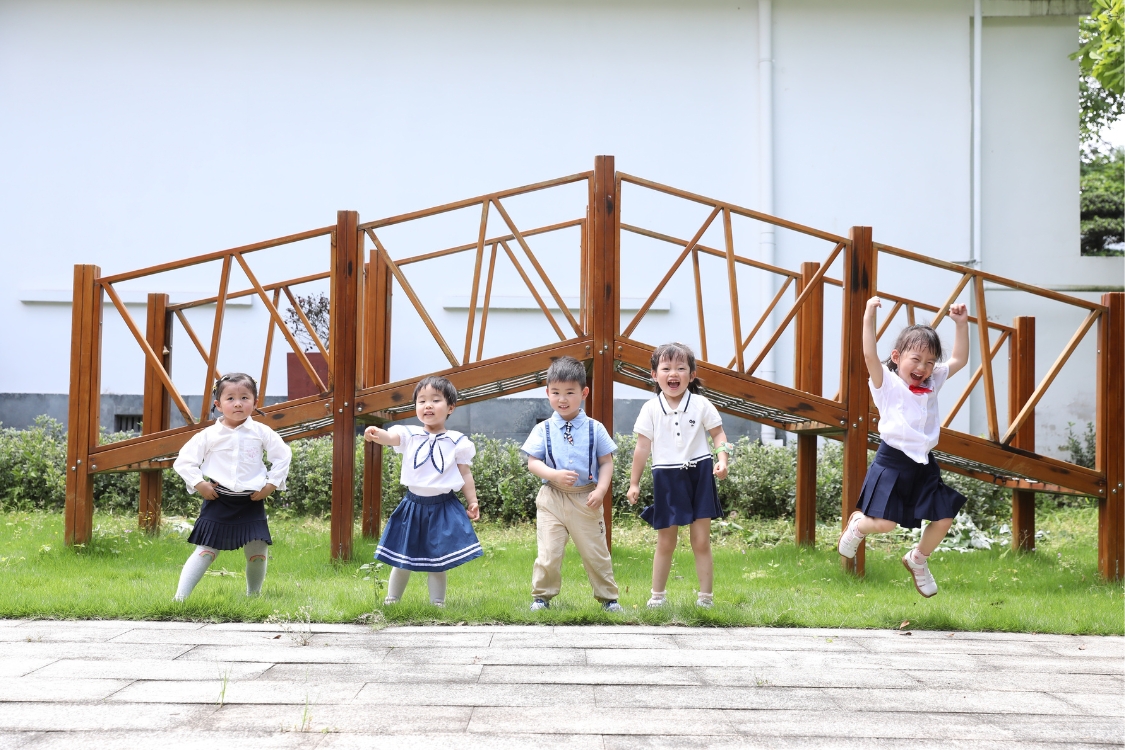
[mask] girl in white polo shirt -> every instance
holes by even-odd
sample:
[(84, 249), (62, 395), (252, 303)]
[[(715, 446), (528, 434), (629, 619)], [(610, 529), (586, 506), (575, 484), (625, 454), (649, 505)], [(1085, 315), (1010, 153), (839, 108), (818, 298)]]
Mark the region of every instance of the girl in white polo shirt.
[(880, 362), (876, 346), (876, 309), (882, 305), (877, 296), (868, 301), (864, 318), (863, 350), (870, 377), (870, 388), (880, 415), (879, 430), (882, 441), (875, 458), (866, 475), (858, 503), (840, 539), (838, 549), (842, 556), (852, 559), (866, 534), (892, 531), (896, 526), (919, 528), (923, 519), (929, 521), (917, 545), (901, 559), (921, 596), (932, 597), (939, 589), (928, 567), (928, 557), (946, 535), (955, 516), (967, 499), (941, 481), (940, 468), (931, 452), (939, 440), (940, 428), (937, 395), (946, 380), (965, 366), (969, 353), (967, 308), (963, 303), (950, 306), (949, 315), (956, 325), (954, 347), (948, 362), (943, 363), (941, 339), (931, 326), (913, 325), (901, 330), (889, 359)]
[[(725, 479), (731, 446), (727, 441), (718, 411), (701, 392), (702, 386), (696, 375), (695, 357), (690, 348), (678, 342), (657, 347), (651, 358), (651, 374), (656, 383), (657, 397), (644, 404), (634, 426), (637, 441), (633, 456), (628, 501), (634, 505), (639, 497), (639, 482), (650, 452), (653, 460), (654, 503), (642, 511), (641, 516), (659, 531), (653, 565), (652, 592), (648, 607), (662, 607), (665, 602), (665, 591), (680, 526), (688, 525), (699, 585), (697, 606), (710, 607), (713, 601), (713, 567), (710, 540), (711, 521), (724, 515), (716, 491), (715, 478)], [(717, 461), (713, 461), (707, 438), (709, 434), (718, 449)]]

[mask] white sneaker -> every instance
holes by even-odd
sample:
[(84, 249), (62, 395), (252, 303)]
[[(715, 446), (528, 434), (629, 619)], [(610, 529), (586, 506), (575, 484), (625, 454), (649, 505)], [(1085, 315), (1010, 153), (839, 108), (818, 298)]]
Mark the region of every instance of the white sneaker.
[(696, 605), (697, 607), (709, 609), (713, 607), (713, 598), (709, 596), (707, 598), (701, 595), (697, 598)]
[(854, 558), (859, 547), (866, 535), (859, 533), (856, 527), (858, 523), (863, 517), (863, 513), (857, 510), (852, 514), (846, 527), (841, 535), (838, 545), (838, 551), (841, 556), (850, 559)]
[(660, 608), (665, 606), (666, 600), (664, 592), (656, 593), (658, 592), (652, 592), (652, 597), (648, 600), (647, 605), (648, 608)]
[(928, 598), (934, 596), (938, 591), (938, 586), (928, 567), (928, 561), (919, 565), (914, 562), (912, 558), (913, 549), (901, 558), (904, 566), (912, 575), (915, 586), (919, 593), (924, 597)]

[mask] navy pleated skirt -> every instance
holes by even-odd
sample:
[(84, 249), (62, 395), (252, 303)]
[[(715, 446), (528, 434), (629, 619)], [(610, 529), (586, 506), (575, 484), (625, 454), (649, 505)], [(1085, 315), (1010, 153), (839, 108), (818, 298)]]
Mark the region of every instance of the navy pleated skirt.
[(891, 520), (904, 527), (919, 528), (922, 520), (935, 521), (954, 517), (966, 502), (966, 498), (942, 481), (939, 465), (931, 452), (927, 464), (919, 464), (901, 451), (882, 442), (866, 475), (857, 506), (866, 516)]
[(713, 469), (713, 460), (709, 457), (698, 460), (695, 465), (684, 468), (656, 468), (652, 470), (654, 485), (654, 503), (641, 511), (641, 518), (657, 529), (689, 525), (696, 520), (703, 518), (717, 519), (724, 515), (718, 498)]
[(200, 514), (188, 539), (190, 543), (209, 547), (219, 550), (236, 550), (255, 540), (264, 540), (268, 545), (272, 543), (263, 501), (250, 501), (252, 492), (237, 493), (215, 483), (218, 498), (214, 500), (204, 500)]
[(481, 556), (482, 548), (464, 508), (454, 492), (432, 497), (424, 497), (408, 492), (388, 519), (374, 556), (378, 560), (398, 568), (422, 572), (438, 572), (448, 570)]

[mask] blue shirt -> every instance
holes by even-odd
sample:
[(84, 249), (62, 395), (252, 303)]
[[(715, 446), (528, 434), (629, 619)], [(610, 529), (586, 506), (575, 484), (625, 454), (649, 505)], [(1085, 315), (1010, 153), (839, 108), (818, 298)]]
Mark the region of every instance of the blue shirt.
[(552, 469), (575, 471), (578, 475), (577, 486), (598, 482), (598, 458), (617, 451), (617, 446), (601, 423), (586, 416), (582, 409), (578, 413), (569, 423), (556, 412), (547, 420), (536, 425), (521, 449), (525, 454), (543, 461)]

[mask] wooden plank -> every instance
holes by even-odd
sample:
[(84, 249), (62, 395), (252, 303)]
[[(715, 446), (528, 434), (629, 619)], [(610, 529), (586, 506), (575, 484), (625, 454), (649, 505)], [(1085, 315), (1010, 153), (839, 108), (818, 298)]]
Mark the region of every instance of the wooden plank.
[(86, 469), (91, 449), (91, 401), (97, 401), (99, 395), (95, 387), (94, 370), (100, 367), (100, 337), (101, 297), (98, 279), (100, 268), (92, 265), (74, 265), (70, 373), (68, 414), (66, 481), (64, 515), (64, 541), (66, 545), (87, 544), (92, 536), (93, 482)]
[[(757, 333), (769, 318), (770, 315), (781, 300), (794, 279), (788, 277), (782, 285), (742, 343), (742, 351), (744, 352)], [(738, 358), (733, 358), (726, 367), (731, 368), (735, 366)]]
[(622, 335), (630, 336), (643, 318), (660, 293), (674, 275), (682, 263), (688, 256), (697, 244), (722, 209), (715, 207), (701, 226), (692, 239), (677, 258), (664, 276), (625, 329)]
[(890, 311), (886, 316), (882, 324), (876, 333), (876, 341), (879, 341), (904, 304), (901, 300), (896, 300), (894, 305)]
[[(489, 268), (486, 283), (485, 294), (483, 303), (482, 314), (476, 357), (478, 362), (482, 359), (488, 316), (497, 257), (497, 251), (498, 247), (497, 243), (492, 243), (491, 248), (489, 262)], [(582, 279), (585, 280), (584, 274)]]
[[(367, 287), (364, 298), (366, 308), (365, 337), (371, 344), (365, 351), (365, 378), (362, 384), (363, 388), (385, 384), (389, 378), (389, 365), (391, 338), (391, 297), (393, 288), (392, 277), (386, 265), (381, 262), (377, 250), (371, 250), (366, 279)], [(381, 532), (382, 492), (382, 447), (375, 443), (365, 442), (364, 447), (363, 489), (361, 519), (361, 533), (364, 538), (377, 539)], [(362, 414), (362, 408), (357, 401), (356, 412)], [(482, 318), (482, 335), (485, 322)]]
[(699, 254), (697, 250), (693, 250), (691, 254), (692, 259), (694, 283), (698, 330), (700, 341), (700, 359), (704, 361), (708, 361), (706, 330), (703, 301), (702, 297), (701, 274), (699, 262)]
[(214, 317), (212, 336), (210, 342), (210, 350), (205, 365), (205, 384), (202, 390), (200, 421), (205, 421), (212, 407), (211, 399), (212, 389), (218, 379), (212, 379), (212, 373), (217, 370), (217, 361), (225, 313), (226, 293), (229, 283), (232, 261), (229, 255), (223, 259), (220, 277), (219, 289)]
[(1098, 559), (1099, 574), (1105, 579), (1119, 581), (1125, 574), (1125, 467), (1125, 293), (1104, 294), (1101, 301), (1107, 312), (1099, 322), (1098, 337), (1099, 348), (1098, 361), (1096, 448), (1096, 467), (1105, 474), (1107, 487), (1099, 496)]
[(739, 303), (737, 280), (737, 271), (734, 259), (734, 249), (733, 232), (730, 209), (724, 207), (723, 212), (724, 233), (728, 280), (729, 297), (731, 309), (732, 333), (734, 339), (735, 357), (738, 371), (742, 372), (744, 368), (741, 328), (741, 319)]
[[(264, 352), (263, 365), (258, 385), (260, 396), (260, 400), (263, 404), (267, 391), (268, 377), (269, 373), (275, 327), (272, 317), (268, 322), (267, 334)], [(275, 308), (278, 306), (280, 298), (280, 290), (274, 290), (273, 303)]]
[[(325, 360), (331, 366), (331, 359), (325, 346), (309, 320), (306, 314), (300, 306), (291, 290), (288, 286), (280, 288), (285, 294), (296, 314), (320, 353)], [(276, 308), (278, 304), (278, 296), (275, 294), (273, 305)]]
[[(979, 348), (983, 373), (986, 415), (990, 440), (996, 441), (999, 437), (998, 417), (992, 364), (991, 347), (987, 325), (977, 324)], [(979, 321), (987, 321), (987, 316), (985, 294), (983, 282), (979, 277), (974, 280), (974, 289)]]
[(135, 322), (127, 311), (119, 296), (110, 284), (104, 283), (100, 286), (109, 297), (144, 353), (148, 366), (152, 367), (170, 393), (173, 400), (186, 422), (193, 423), (195, 420), (185, 402), (172, 382), (170, 376), (162, 366), (161, 362), (140, 332)]
[(332, 263), (332, 318), (330, 351), (332, 358), (333, 451), (330, 532), (330, 551), (332, 559), (351, 560), (353, 553), (355, 454), (355, 395), (356, 391), (357, 307), (363, 260), (359, 244), (358, 213), (354, 211), (338, 211), (335, 251)]
[[(875, 254), (871, 227), (856, 226), (851, 228), (845, 279), (844, 296), (843, 342), (841, 348), (841, 395), (846, 411), (846, 430), (844, 434), (843, 479), (841, 507), (843, 528), (857, 505), (867, 468), (868, 432), (869, 425), (864, 421), (868, 413), (868, 374), (863, 353), (863, 317), (867, 301), (874, 293), (876, 286), (872, 265)], [(865, 545), (862, 541), (854, 559), (840, 558), (843, 569), (861, 576), (865, 574)]]
[[(175, 312), (176, 317), (178, 318), (202, 359), (206, 366), (208, 359), (208, 355), (206, 350), (201, 343), (187, 319), (182, 310), (177, 309)], [(217, 368), (214, 372), (214, 377), (217, 381), (221, 376)]]
[[(799, 390), (820, 396), (823, 388), (823, 308), (824, 302), (823, 283), (810, 296), (798, 315), (796, 327), (794, 383)], [(817, 506), (817, 435), (798, 433), (796, 463), (795, 531), (795, 543), (800, 546), (815, 546)], [(815, 277), (820, 264), (813, 262), (802, 263), (797, 289), (799, 294)]]
[(403, 273), (397, 266), (375, 233), (367, 229), (367, 234), (378, 249), (381, 259), (399, 283), (407, 297), (418, 313), (433, 338), (452, 366), (456, 367), (459, 363), (455, 356)]
[[(962, 276), (950, 295), (947, 298), (942, 305), (938, 306), (935, 317), (931, 321), (930, 326), (936, 328), (948, 313), (950, 307), (957, 299), (967, 283), (972, 277), (972, 272), (966, 272)], [(919, 309), (925, 309), (925, 306), (915, 302), (915, 307)], [(978, 317), (978, 321), (983, 318)], [(982, 319), (987, 320), (986, 316)]]
[[(167, 310), (169, 295), (151, 292), (148, 296), (146, 331), (146, 339), (151, 347), (161, 355), (161, 362), (166, 371), (171, 370), (171, 327), (172, 313)], [(168, 429), (170, 413), (170, 396), (156, 372), (146, 364), (144, 381), (142, 427), (142, 434), (153, 434)], [(163, 475), (161, 470), (141, 471), (139, 482), (138, 524), (141, 529), (151, 534), (159, 533), (161, 517)]]
[[(1014, 322), (1016, 333), (1009, 346), (1009, 405), (1009, 421), (1013, 420), (1034, 391), (1035, 383), (1035, 317), (1025, 316), (1016, 318)], [(1026, 489), (1012, 489), (1012, 546), (1015, 551), (1035, 551), (1035, 491)], [(1030, 451), (1035, 451), (1035, 434), (1034, 415), (1024, 423), (1020, 431), (1013, 438), (1011, 446)]]
[[(684, 248), (690, 241), (622, 222), (620, 226), (621, 230), (663, 241)], [(799, 278), (800, 274), (783, 267), (773, 265), (735, 254), (734, 257), (736, 262), (751, 267), (794, 279)], [(695, 248), (698, 252), (720, 258), (726, 258), (726, 252), (697, 242)], [(836, 282), (837, 287), (841, 284)], [(832, 281), (826, 278), (825, 281)]]
[(1095, 321), (1102, 314), (1097, 309), (1089, 313), (1053, 364), (1014, 420), (1010, 424), (1000, 443), (1009, 444), (1014, 436), (1033, 412), (1035, 407), (1076, 348)]
[[(619, 257), (618, 250), (618, 186), (614, 156), (603, 155), (595, 157), (593, 176), (593, 199), (591, 207), (592, 232), (591, 237), (592, 274), (588, 304), (593, 324), (591, 328), (593, 352), (579, 359), (592, 359), (591, 394), (587, 401), (587, 412), (593, 418), (599, 421), (613, 434), (614, 344), (620, 317), (619, 294), (617, 286)], [(603, 505), (603, 516), (607, 543), (612, 550), (612, 495)]]
[[(329, 279), (330, 272), (322, 272), (278, 282), (261, 285), (267, 291), (275, 291), (287, 287), (292, 287), (318, 280)], [(169, 310), (178, 311), (216, 303), (218, 297), (210, 297), (187, 302), (169, 305)], [(257, 295), (257, 290), (252, 288), (227, 293), (226, 297), (228, 302), (233, 299), (249, 296)]]
[[(956, 402), (947, 414), (942, 424), (942, 427), (949, 427), (956, 415), (967, 400), (973, 389), (982, 376), (983, 372), (983, 363), (977, 367), (977, 368)], [(1003, 344), (1011, 338), (1008, 333), (1004, 332), (993, 346), (990, 356), (990, 360), (994, 361)]]
[(483, 262), (489, 203), (483, 202), (479, 229), (469, 307), (464, 350), (463, 363), (468, 364), (470, 359), (476, 312), (476, 305), (479, 288), (481, 269)]
[[(394, 262), (401, 268), (406, 265), (451, 255), (475, 249), (478, 242), (472, 242), (440, 250), (399, 259)], [(525, 238), (573, 227), (584, 227), (584, 219), (574, 219), (532, 229), (520, 230)], [(515, 236), (510, 234), (485, 239), (485, 245), (514, 240)]]

